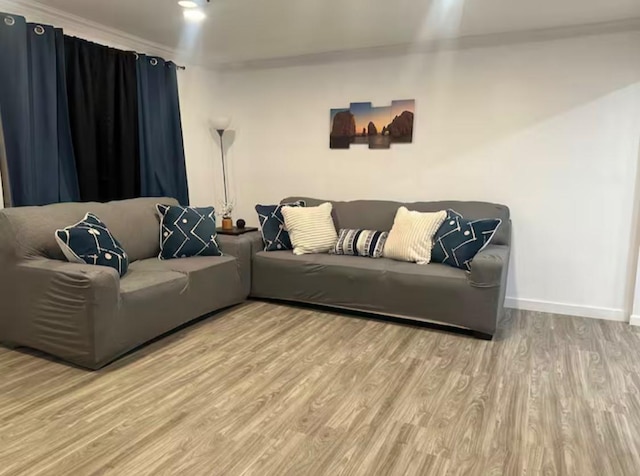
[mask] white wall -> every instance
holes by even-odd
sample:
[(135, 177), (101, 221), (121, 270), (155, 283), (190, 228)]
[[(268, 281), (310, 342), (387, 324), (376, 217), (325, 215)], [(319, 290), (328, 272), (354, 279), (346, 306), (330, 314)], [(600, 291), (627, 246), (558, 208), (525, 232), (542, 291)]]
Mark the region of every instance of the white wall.
[(196, 66), (192, 66), (179, 73), (179, 88), (186, 162), (191, 205), (200, 206), (219, 205), (221, 201), (220, 188), (216, 186), (222, 182), (221, 167), (218, 166), (220, 159), (219, 142), (211, 135), (208, 125), (209, 118), (220, 114), (216, 105), (220, 100), (221, 96), (218, 92), (217, 74), (211, 71)]
[[(409, 201), (443, 199), (482, 200), (504, 203), (512, 208), (514, 244), (507, 296), (509, 305), (545, 311), (626, 320), (625, 295), (629, 290), (633, 203), (640, 131), (640, 32), (625, 33), (385, 59), (229, 72), (220, 75), (222, 108), (234, 116), (235, 142), (231, 150), (238, 204), (235, 216), (256, 224), (255, 203), (274, 203), (287, 195), (304, 195), (330, 199), (376, 198)], [(417, 108), (414, 143), (382, 151), (359, 146), (344, 151), (328, 149), (329, 108), (346, 106), (352, 101), (373, 101), (375, 106), (406, 98), (416, 98)]]

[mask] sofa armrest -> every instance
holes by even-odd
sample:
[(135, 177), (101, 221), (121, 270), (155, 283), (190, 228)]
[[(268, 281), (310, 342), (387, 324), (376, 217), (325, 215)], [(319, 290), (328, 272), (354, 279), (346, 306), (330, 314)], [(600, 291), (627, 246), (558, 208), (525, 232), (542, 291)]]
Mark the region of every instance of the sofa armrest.
[(497, 287), (505, 284), (507, 270), (510, 250), (509, 246), (505, 245), (492, 245), (490, 244), (474, 257), (471, 263), (471, 271), (469, 275), (469, 281), (472, 286), (479, 287)]
[(55, 354), (79, 364), (91, 367), (96, 359), (96, 334), (111, 321), (119, 306), (119, 277), (117, 271), (108, 267), (79, 264), (47, 259), (36, 259), (18, 262), (3, 272), (3, 280), (11, 280), (7, 289), (14, 294), (2, 304), (8, 306), (7, 312), (0, 313), (0, 340), (5, 339), (18, 345), (24, 345)]
[(236, 258), (238, 262), (238, 268), (244, 291), (248, 297), (251, 287), (251, 267), (253, 256), (264, 248), (262, 237), (260, 232), (250, 232), (245, 234), (236, 236), (218, 234), (217, 241), (220, 249), (223, 254), (232, 256)]

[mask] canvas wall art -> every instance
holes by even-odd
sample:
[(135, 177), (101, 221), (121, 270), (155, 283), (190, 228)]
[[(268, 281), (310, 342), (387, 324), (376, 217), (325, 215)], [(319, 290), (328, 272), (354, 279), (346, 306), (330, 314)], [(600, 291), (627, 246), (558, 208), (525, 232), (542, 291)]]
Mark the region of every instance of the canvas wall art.
[(390, 106), (374, 107), (371, 102), (351, 103), (349, 108), (343, 108), (331, 109), (330, 138), (330, 149), (349, 149), (352, 144), (368, 145), (370, 149), (388, 149), (393, 143), (411, 143), (413, 139), (413, 131), (415, 108), (415, 100), (397, 100), (392, 102)]

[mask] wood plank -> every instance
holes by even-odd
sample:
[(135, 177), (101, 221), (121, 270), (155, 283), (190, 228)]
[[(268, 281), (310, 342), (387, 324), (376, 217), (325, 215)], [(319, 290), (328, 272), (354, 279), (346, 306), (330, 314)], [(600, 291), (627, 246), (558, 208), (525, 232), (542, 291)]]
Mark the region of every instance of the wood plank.
[(30, 351), (0, 349), (0, 475), (47, 475), (51, 474), (182, 475), (489, 475), (493, 474), (640, 475), (640, 332), (622, 323), (509, 310), (492, 342), (449, 333), (345, 316), (340, 313), (253, 301), (181, 330), (133, 353), (97, 372), (83, 371)]

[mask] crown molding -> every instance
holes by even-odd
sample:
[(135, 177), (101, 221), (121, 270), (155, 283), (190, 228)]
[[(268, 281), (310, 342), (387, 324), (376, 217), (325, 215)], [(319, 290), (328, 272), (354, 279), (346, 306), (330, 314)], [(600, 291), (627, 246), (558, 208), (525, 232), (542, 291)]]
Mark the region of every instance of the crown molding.
[[(623, 20), (541, 29), (474, 35), (418, 42), (350, 49), (281, 57), (250, 59), (238, 61), (216, 58), (193, 58), (188, 63), (219, 71), (228, 71), (276, 68), (383, 58), (432, 53), (437, 51), (458, 50), (519, 44), (634, 31), (640, 31), (640, 16)], [(0, 0), (0, 10), (24, 16), (30, 21), (48, 23), (64, 29), (70, 34), (101, 42), (114, 47), (142, 52), (169, 59), (176, 58), (191, 58), (189, 54), (161, 44), (130, 34), (32, 0)]]
[(223, 71), (266, 69), (350, 61), (363, 60), (431, 53), (438, 51), (455, 50), (500, 46), (609, 34), (633, 31), (640, 31), (640, 17), (628, 19), (580, 25), (529, 30), (466, 36), (413, 43), (409, 43), (316, 53), (302, 55), (240, 61), (216, 62), (212, 65), (216, 70)]
[(138, 51), (152, 55), (172, 58), (178, 56), (178, 52), (174, 49), (124, 32), (84, 18), (43, 4), (36, 1), (16, 0), (0, 0), (0, 10), (18, 15), (25, 16), (29, 22), (36, 22), (49, 23), (61, 28), (66, 29), (69, 33), (80, 36), (88, 36), (91, 40), (99, 38), (110, 46)]

